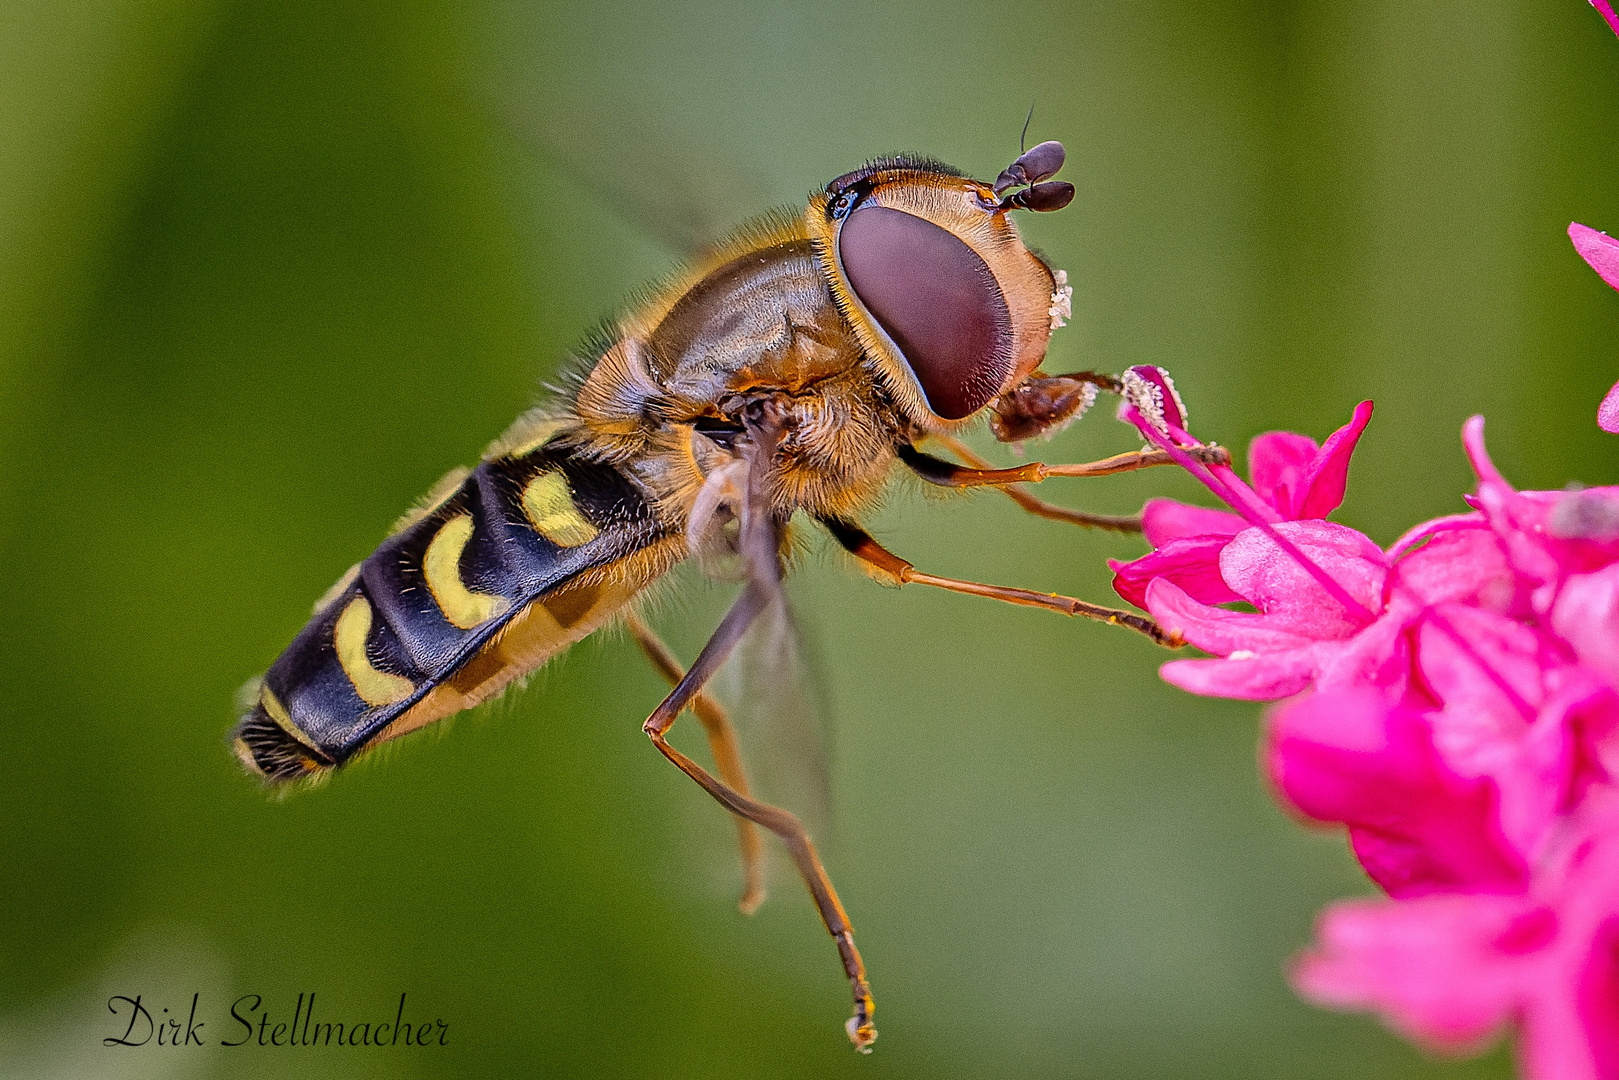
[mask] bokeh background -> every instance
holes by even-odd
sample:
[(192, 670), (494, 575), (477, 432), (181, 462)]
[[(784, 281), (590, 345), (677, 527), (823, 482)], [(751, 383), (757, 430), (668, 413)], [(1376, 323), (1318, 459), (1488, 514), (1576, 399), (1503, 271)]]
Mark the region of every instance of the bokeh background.
[[(1079, 196), (1064, 213), (1025, 218), (1026, 233), (1075, 283), (1075, 319), (1052, 342), (1052, 370), (1159, 362), (1175, 372), (1200, 433), (1234, 446), (1278, 426), (1325, 436), (1366, 396), (1378, 402), (1340, 517), (1386, 543), (1420, 517), (1458, 510), (1470, 480), (1457, 437), (1464, 417), (1485, 411), (1496, 461), (1523, 487), (1619, 481), (1619, 440), (1598, 433), (1593, 410), (1619, 371), (1619, 298), (1577, 259), (1563, 232), (1570, 220), (1619, 230), (1619, 44), (1581, 0), (1051, 3), (391, 3), (211, 0), (5, 0), (0, 14), (0, 851), (0, 1074), (21, 1077), (1481, 1077), (1511, 1074), (1506, 1048), (1460, 1065), (1426, 1058), (1367, 1018), (1319, 1012), (1293, 998), (1283, 972), (1327, 900), (1370, 891), (1336, 834), (1304, 831), (1273, 805), (1254, 767), (1258, 707), (1187, 697), (1156, 680), (1160, 655), (1125, 633), (939, 593), (882, 590), (814, 543), (797, 578), (799, 606), (828, 702), (834, 816), (822, 841), (873, 973), (882, 1035), (870, 1059), (848, 1051), (846, 986), (808, 899), (778, 858), (771, 901), (753, 919), (740, 916), (730, 821), (647, 745), (638, 724), (663, 690), (624, 639), (587, 642), (510, 698), (347, 770), (322, 789), (276, 802), (240, 773), (224, 744), (236, 688), (274, 659), (325, 587), (378, 541), (396, 513), (529, 405), (575, 339), (702, 240), (883, 152), (918, 149), (989, 177), (1011, 160), (1031, 100), (1031, 140), (1062, 138)], [(1105, 560), (1140, 545), (1027, 518), (993, 495), (937, 500), (902, 487), (872, 523), (881, 537), (926, 569), (1107, 599)], [(226, 1003), (253, 992), (281, 1015), (314, 990), (328, 1019), (391, 1019), (396, 998), (450, 1026), (444, 1049), (104, 1048), (112, 993), (180, 1009), (198, 992), (211, 1039), (233, 1035)], [(1048, 491), (1070, 504), (1125, 511), (1153, 492), (1198, 497), (1184, 478), (1161, 473)], [(657, 621), (688, 659), (722, 610), (728, 590), (693, 580)], [(1041, 450), (1048, 460), (1079, 460), (1135, 445), (1104, 408)]]

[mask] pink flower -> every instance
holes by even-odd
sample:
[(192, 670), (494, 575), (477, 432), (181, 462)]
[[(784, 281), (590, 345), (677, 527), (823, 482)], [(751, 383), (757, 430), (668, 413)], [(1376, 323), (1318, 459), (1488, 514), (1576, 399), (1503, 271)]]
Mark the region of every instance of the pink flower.
[[(1374, 1010), (1406, 1035), (1438, 1050), (1472, 1051), (1508, 1025), (1518, 1027), (1522, 1070), (1534, 1080), (1619, 1080), (1619, 487), (1518, 492), (1499, 474), (1485, 449), (1482, 418), (1468, 420), (1462, 438), (1478, 480), (1468, 511), (1419, 524), (1385, 551), (1352, 528), (1324, 520), (1343, 498), (1350, 457), (1371, 413), (1369, 402), (1322, 447), (1302, 436), (1271, 432), (1251, 444), (1249, 481), (1193, 458), (1184, 407), (1163, 371), (1137, 367), (1126, 374), (1120, 416), (1211, 490), (1229, 510), (1210, 510), (1154, 499), (1143, 517), (1151, 554), (1113, 566), (1117, 591), (1212, 658), (1165, 663), (1163, 678), (1196, 693), (1255, 700), (1292, 699), (1270, 712), (1262, 759), (1279, 798), (1307, 820), (1344, 825), (1357, 859), (1390, 900), (1339, 903), (1320, 918), (1317, 944), (1297, 965), (1293, 980), (1303, 994), (1331, 1007)], [(1568, 231), (1577, 250), (1608, 284), (1619, 290), (1619, 241), (1575, 222)], [(1597, 411), (1601, 428), (1619, 433), (1618, 384)], [(1619, 22), (1609, 0), (1591, 0), (1617, 35)]]
[[(1569, 234), (1579, 254), (1612, 287), (1619, 290), (1619, 242), (1606, 234), (1577, 223), (1570, 223)], [(1610, 390), (1598, 408), (1598, 424), (1605, 431), (1619, 434), (1619, 382)], [(1615, 25), (1613, 10), (1604, 2), (1598, 3), (1593, 0), (1593, 6), (1597, 6), (1619, 34), (1619, 25)]]
[[(1169, 579), (1152, 580), (1147, 587), (1145, 606), (1164, 627), (1178, 633), (1189, 643), (1222, 659), (1172, 661), (1161, 668), (1164, 679), (1194, 693), (1254, 700), (1273, 700), (1296, 693), (1315, 683), (1402, 686), (1406, 667), (1397, 625), (1381, 620), (1383, 589), (1389, 566), (1381, 550), (1365, 536), (1343, 526), (1317, 520), (1278, 523), (1269, 531), (1249, 527), (1223, 544), (1216, 563), (1219, 579), (1239, 598), (1258, 610), (1249, 613), (1204, 604)], [(1325, 588), (1278, 542), (1282, 540), (1334, 579), (1351, 602)]]
[[(1610, 286), (1619, 289), (1619, 242), (1602, 233), (1577, 223), (1570, 223), (1569, 234), (1578, 252)], [(1606, 395), (1598, 410), (1598, 423), (1602, 430), (1612, 433), (1619, 433), (1619, 382)], [(1589, 0), (1615, 33), (1619, 36), (1619, 20), (1608, 0)]]
[[(1143, 513), (1144, 534), (1156, 551), (1132, 562), (1109, 561), (1115, 572), (1115, 588), (1126, 600), (1144, 608), (1146, 583), (1158, 577), (1173, 581), (1203, 603), (1233, 602), (1242, 599), (1222, 582), (1217, 563), (1226, 542), (1247, 526), (1239, 514), (1200, 508), (1165, 499), (1149, 500)], [(1324, 447), (1305, 436), (1278, 431), (1258, 436), (1251, 442), (1248, 457), (1254, 497), (1274, 512), (1274, 521), (1291, 521), (1324, 518), (1343, 501), (1351, 455), (1372, 414), (1371, 402), (1363, 402), (1355, 411), (1352, 421), (1329, 437)], [(1231, 481), (1241, 486), (1242, 482), (1233, 475)]]
[(1453, 1052), (1475, 1051), (1510, 1022), (1520, 1026), (1519, 1056), (1525, 1075), (1543, 1080), (1594, 1080), (1619, 1076), (1619, 822), (1610, 803), (1571, 824), (1560, 850), (1541, 869), (1531, 887), (1509, 895), (1466, 893), (1399, 901), (1350, 901), (1330, 907), (1318, 923), (1317, 946), (1299, 961), (1292, 977), (1300, 992), (1320, 1003), (1338, 1008), (1375, 1010), (1400, 1032), (1435, 1049)]
[[(1321, 920), (1319, 946), (1298, 967), (1296, 981), (1305, 995), (1338, 1007), (1374, 1009), (1411, 1037), (1440, 1048), (1469, 1049), (1509, 1022), (1521, 1026), (1524, 1070), (1535, 1079), (1619, 1077), (1619, 488), (1517, 492), (1486, 454), (1480, 417), (1467, 422), (1463, 439), (1479, 481), (1469, 511), (1420, 524), (1385, 551), (1355, 529), (1321, 520), (1343, 497), (1342, 480), (1364, 413), (1323, 449), (1296, 435), (1256, 439), (1252, 484), (1191, 458), (1183, 410), (1163, 373), (1137, 368), (1128, 378), (1122, 416), (1212, 490), (1232, 513), (1159, 502), (1147, 515), (1153, 554), (1116, 568), (1122, 594), (1134, 592), (1160, 622), (1215, 658), (1170, 662), (1164, 678), (1193, 692), (1259, 700), (1293, 697), (1270, 715), (1263, 760), (1279, 797), (1306, 819), (1345, 825), (1355, 856), (1393, 902), (1340, 904)], [(1314, 465), (1341, 461), (1335, 475)]]
[(1567, 575), (1597, 570), (1619, 560), (1619, 486), (1559, 491), (1517, 491), (1503, 479), (1489, 457), (1483, 441), (1483, 418), (1474, 416), (1464, 427), (1463, 441), (1480, 483), (1476, 495), (1469, 501), (1482, 512), (1487, 523), (1504, 545), (1513, 568), (1525, 588), (1532, 590), (1527, 598), (1538, 614), (1545, 614)]
[[(1320, 689), (1273, 712), (1263, 758), (1280, 796), (1309, 819), (1346, 825), (1355, 854), (1373, 879), (1395, 898), (1452, 890), (1498, 891), (1509, 885), (1521, 887), (1563, 815), (1582, 801), (1596, 783), (1607, 784), (1619, 765), (1619, 698), (1612, 686), (1571, 665), (1537, 666), (1535, 635), (1493, 613), (1460, 607), (1449, 610), (1449, 629), (1459, 631), (1466, 650), (1428, 622), (1418, 627), (1415, 659), (1421, 688), (1396, 701), (1373, 688), (1348, 686)], [(1481, 662), (1504, 674), (1502, 687), (1480, 667)]]
[(1349, 689), (1340, 693), (1307, 696), (1271, 714), (1264, 757), (1276, 789), (1302, 814), (1317, 821), (1345, 823), (1355, 852), (1368, 874), (1392, 896), (1405, 897), (1463, 888), (1493, 891), (1519, 891), (1527, 884), (1528, 868), (1523, 855), (1499, 831), (1496, 786), (1481, 778), (1464, 778), (1448, 767), (1434, 747), (1427, 719), (1415, 710), (1390, 704), (1379, 695)]

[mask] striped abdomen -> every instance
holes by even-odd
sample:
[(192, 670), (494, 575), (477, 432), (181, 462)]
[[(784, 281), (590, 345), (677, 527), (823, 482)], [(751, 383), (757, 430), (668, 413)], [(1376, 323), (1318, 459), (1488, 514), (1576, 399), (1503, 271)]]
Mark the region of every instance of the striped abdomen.
[(255, 705), (236, 728), (234, 746), (245, 765), (275, 782), (309, 776), (342, 763), (367, 746), (399, 735), (478, 703), (596, 628), (673, 561), (676, 538), (660, 527), (644, 494), (611, 466), (581, 460), (564, 447), (543, 447), (482, 462), (446, 499), (391, 537), (353, 571), (265, 674)]

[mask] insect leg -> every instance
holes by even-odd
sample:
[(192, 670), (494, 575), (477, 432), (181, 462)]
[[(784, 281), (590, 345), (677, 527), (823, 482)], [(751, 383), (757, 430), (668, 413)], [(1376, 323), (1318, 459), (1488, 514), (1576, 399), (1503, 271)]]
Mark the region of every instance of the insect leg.
[(855, 944), (849, 919), (803, 825), (789, 812), (754, 800), (723, 783), (667, 742), (665, 735), (681, 711), (690, 704), (772, 598), (769, 588), (754, 580), (745, 589), (684, 677), (645, 722), (643, 729), (661, 753), (734, 814), (768, 829), (784, 842), (812, 896), (827, 929), (835, 940), (854, 995), (854, 1013), (846, 1028), (857, 1050), (866, 1052), (877, 1035), (871, 1020), (874, 1006), (863, 963)]
[[(741, 795), (750, 796), (746, 774), (734, 730), (724, 709), (706, 693), (698, 692), (692, 700), (692, 710), (702, 724), (721, 778)], [(752, 914), (765, 899), (763, 852), (760, 836), (753, 822), (741, 816), (735, 818), (744, 876), (744, 889), (738, 905), (744, 914)], [(678, 686), (687, 673), (673, 652), (638, 615), (631, 613), (626, 620), (628, 628), (656, 671), (673, 687)]]
[(1177, 635), (1166, 631), (1152, 618), (1135, 613), (1092, 604), (1070, 597), (1010, 587), (992, 585), (938, 576), (917, 571), (912, 564), (885, 549), (859, 526), (849, 521), (833, 518), (820, 518), (821, 522), (850, 554), (881, 574), (900, 584), (919, 583), (1024, 606), (1038, 607), (1073, 616), (1080, 616), (1133, 629), (1165, 647), (1179, 649), (1185, 642)]
[[(1165, 451), (1145, 449), (1116, 455), (1090, 463), (1048, 465), (1037, 461), (1008, 469), (981, 469), (962, 466), (922, 452), (909, 445), (901, 445), (896, 449), (900, 459), (923, 479), (936, 485), (952, 487), (995, 486), (1039, 482), (1050, 477), (1084, 477), (1101, 476), (1176, 463)], [(1230, 453), (1221, 447), (1203, 446), (1187, 448), (1186, 453), (1204, 464), (1230, 465)]]
[[(1140, 533), (1143, 528), (1141, 514), (1117, 515), (1090, 513), (1056, 505), (1034, 496), (1021, 484), (1002, 486), (1003, 493), (1024, 510), (1046, 519), (1122, 533)], [(976, 470), (987, 471), (992, 468), (989, 462), (978, 455), (960, 440), (948, 435), (930, 435)]]

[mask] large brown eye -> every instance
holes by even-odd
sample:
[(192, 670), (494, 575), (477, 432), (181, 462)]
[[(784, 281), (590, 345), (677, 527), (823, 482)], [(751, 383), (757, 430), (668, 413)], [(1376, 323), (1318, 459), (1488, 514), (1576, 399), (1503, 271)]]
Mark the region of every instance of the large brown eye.
[(920, 383), (930, 409), (943, 419), (961, 419), (979, 410), (997, 394), (1012, 368), (1012, 328), (1007, 304), (989, 267), (967, 244), (943, 228), (915, 215), (880, 206), (866, 206), (851, 213), (839, 231), (838, 257), (852, 290), (897, 346)]

